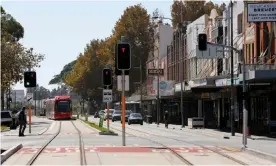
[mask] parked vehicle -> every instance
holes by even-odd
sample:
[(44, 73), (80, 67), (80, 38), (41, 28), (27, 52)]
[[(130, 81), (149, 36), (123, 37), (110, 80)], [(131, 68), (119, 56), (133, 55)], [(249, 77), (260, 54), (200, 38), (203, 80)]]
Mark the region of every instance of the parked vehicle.
[(2, 110), (1, 113), (1, 125), (6, 125), (4, 126), (12, 127), (12, 112), (8, 110)]
[(121, 110), (115, 110), (112, 115), (112, 122), (119, 120), (121, 120)]
[[(130, 115), (132, 112), (131, 110), (126, 110), (125, 117), (125, 122), (128, 122), (128, 119)], [(121, 122), (122, 124), (122, 119)], [(121, 115), (121, 117), (122, 117), (122, 116)]]
[(131, 113), (128, 120), (128, 125), (134, 124), (138, 124), (143, 125), (143, 119), (141, 114), (139, 113)]

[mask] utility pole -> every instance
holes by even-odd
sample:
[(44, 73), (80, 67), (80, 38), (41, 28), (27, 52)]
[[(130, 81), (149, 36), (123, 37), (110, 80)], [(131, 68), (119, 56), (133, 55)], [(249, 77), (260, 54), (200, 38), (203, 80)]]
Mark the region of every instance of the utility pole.
[[(182, 75), (183, 67), (183, 62), (182, 47), (183, 45), (181, 43), (182, 39), (182, 35), (183, 21), (183, 13), (182, 8), (183, 8), (182, 6), (183, 4), (181, 4), (181, 20), (180, 24), (181, 26), (179, 30), (179, 57), (180, 67), (181, 65), (179, 72), (179, 79), (181, 87), (181, 100), (180, 105), (181, 103), (180, 107), (181, 111), (181, 119), (182, 129), (184, 126), (184, 118), (183, 101), (183, 82), (182, 84), (183, 78), (182, 80), (183, 73)], [(182, 1), (180, 2), (182, 3)]]
[[(158, 53), (157, 68), (158, 71), (157, 76), (157, 125), (159, 125), (160, 115), (160, 106), (159, 91), (159, 46), (158, 49)], [(159, 41), (158, 42), (159, 44)]]
[[(231, 119), (231, 132), (232, 136), (235, 136), (235, 129), (234, 112), (234, 83), (233, 81), (234, 77), (234, 64), (233, 64), (234, 62), (233, 57), (234, 59), (233, 54), (233, 50), (232, 48), (231, 50), (231, 117), (230, 115)], [(230, 1), (231, 11), (231, 47), (233, 48), (233, 4), (232, 0)]]
[(142, 102), (142, 98), (143, 94), (142, 89), (143, 88), (142, 85), (142, 62), (140, 57), (139, 56), (140, 67), (139, 65), (140, 71), (140, 107), (142, 115), (143, 115)]
[[(243, 109), (243, 142), (244, 148), (246, 148), (247, 142), (247, 136), (248, 120), (248, 112), (246, 106), (246, 100), (245, 96), (246, 92), (245, 75), (245, 52), (246, 54), (245, 47), (245, 41), (244, 44), (243, 45), (242, 62), (243, 70), (242, 68), (243, 78)], [(243, 20), (246, 20), (245, 19), (245, 16), (248, 9), (246, 5), (247, 5), (246, 1), (244, 1), (244, 5)], [(244, 38), (243, 42), (246, 38), (246, 27), (245, 29), (246, 22), (244, 21), (243, 29)]]
[(36, 106), (37, 98), (37, 94), (36, 96), (37, 89), (35, 88), (34, 94), (35, 92), (34, 96), (35, 106), (34, 114), (36, 115)]

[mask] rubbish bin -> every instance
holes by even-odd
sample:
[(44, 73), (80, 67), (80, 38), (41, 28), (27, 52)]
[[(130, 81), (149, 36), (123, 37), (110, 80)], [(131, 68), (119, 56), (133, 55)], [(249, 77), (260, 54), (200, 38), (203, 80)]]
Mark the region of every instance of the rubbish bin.
[(147, 120), (147, 123), (151, 124), (152, 122), (152, 116), (148, 115), (146, 116)]

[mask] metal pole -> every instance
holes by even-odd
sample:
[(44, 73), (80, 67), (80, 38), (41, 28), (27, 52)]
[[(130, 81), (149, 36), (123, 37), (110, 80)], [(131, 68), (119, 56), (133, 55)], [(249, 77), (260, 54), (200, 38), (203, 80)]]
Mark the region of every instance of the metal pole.
[(121, 95), (122, 99), (122, 146), (125, 146), (126, 145), (125, 136), (125, 72), (126, 71), (122, 70), (122, 97)]
[(160, 107), (159, 109), (160, 105), (159, 92), (159, 50), (158, 53), (158, 62), (157, 67), (158, 71), (157, 76), (157, 125), (159, 125), (160, 115)]
[(109, 132), (109, 102), (107, 102), (107, 132)]
[(143, 115), (142, 102), (142, 94), (143, 96), (142, 90), (143, 86), (142, 88), (142, 65), (141, 58), (139, 58), (140, 62), (140, 107), (142, 115)]
[(17, 109), (16, 98), (16, 90), (14, 91), (15, 93), (15, 103), (14, 108)]
[(38, 89), (35, 89), (35, 95), (34, 100), (35, 98), (34, 102), (35, 100), (35, 108), (34, 113), (36, 116), (36, 107), (37, 95), (36, 96), (37, 91), (36, 90)]
[[(29, 133), (31, 133), (31, 114), (32, 114), (32, 110), (31, 110), (31, 101), (32, 99), (30, 101), (28, 101), (29, 103), (28, 103), (28, 117), (29, 117)], [(29, 71), (31, 71), (31, 68), (28, 69)], [(27, 100), (29, 100), (27, 99)]]
[(181, 104), (180, 102), (181, 106), (180, 107), (181, 111), (182, 129), (184, 126), (184, 117), (183, 102), (183, 82), (182, 84), (183, 78), (182, 80), (183, 73), (182, 75), (183, 67), (183, 60), (181, 40), (182, 38), (182, 33), (183, 17), (183, 9), (182, 5), (184, 4), (181, 4), (181, 23), (180, 21), (181, 26), (180, 30), (179, 43), (179, 55), (181, 56), (179, 56), (181, 60), (179, 61), (181, 66), (179, 72), (179, 79), (181, 86)]
[[(244, 95), (243, 96), (243, 144), (244, 148), (246, 148), (247, 142), (247, 133), (248, 117), (248, 112), (246, 108), (246, 100)], [(243, 72), (243, 95), (244, 93), (245, 95), (246, 90), (245, 77), (245, 51), (246, 53), (245, 48), (245, 44), (243, 44), (243, 54), (241, 55), (242, 57), (242, 65), (243, 69), (242, 74)], [(245, 14), (247, 13), (245, 13), (247, 9), (246, 5), (247, 5), (245, 1), (244, 2), (244, 12), (243, 17), (245, 21)], [(245, 27), (245, 23), (244, 21), (243, 31), (244, 37), (244, 42), (246, 38)]]
[(7, 104), (8, 102), (7, 107), (7, 109), (10, 110), (10, 100), (9, 102), (10, 99), (11, 94), (10, 96), (11, 93), (10, 88), (11, 88), (9, 83), (9, 88), (8, 99)]
[[(233, 49), (231, 49), (231, 117), (230, 115), (231, 119), (231, 132), (232, 136), (235, 136), (235, 129), (234, 112), (234, 84), (233, 80), (234, 76), (234, 72), (233, 67), (234, 69), (233, 53)], [(231, 47), (233, 47), (233, 4), (232, 0), (230, 1), (231, 11)]]

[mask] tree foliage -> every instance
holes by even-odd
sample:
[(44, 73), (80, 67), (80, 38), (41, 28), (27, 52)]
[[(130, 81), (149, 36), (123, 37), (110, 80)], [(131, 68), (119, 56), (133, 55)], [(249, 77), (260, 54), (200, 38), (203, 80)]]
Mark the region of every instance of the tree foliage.
[(32, 52), (32, 49), (28, 49), (18, 42), (24, 35), (24, 29), (19, 22), (16, 21), (11, 15), (7, 14), (1, 6), (1, 90), (4, 90), (14, 83), (23, 80), (23, 71), (29, 67), (39, 67), (39, 63), (44, 59), (44, 55), (35, 53)]
[[(142, 64), (143, 78), (143, 82), (146, 77), (145, 68), (148, 57), (153, 47), (153, 26), (151, 22), (150, 15), (148, 14), (146, 9), (141, 6), (141, 4), (137, 5), (131, 6), (126, 9), (120, 19), (116, 23), (114, 29), (114, 33), (119, 41), (119, 36), (125, 36), (128, 40), (131, 46), (132, 55), (132, 67), (130, 71), (130, 82), (139, 82), (140, 71), (134, 68), (140, 65), (139, 63), (140, 59)], [(135, 89), (135, 85), (130, 83), (130, 93), (133, 93)]]
[[(102, 94), (100, 89), (102, 86), (102, 70), (106, 64), (110, 64), (114, 72), (115, 60), (115, 46), (119, 41), (121, 36), (125, 36), (128, 40), (131, 45), (132, 51), (132, 67), (140, 66), (139, 61), (141, 59), (143, 68), (144, 67), (148, 56), (153, 44), (153, 40), (152, 39), (153, 33), (149, 15), (146, 9), (139, 4), (126, 8), (120, 19), (116, 23), (113, 30), (112, 34), (108, 37), (102, 40), (95, 39), (91, 41), (86, 46), (83, 53), (78, 56), (76, 61), (73, 65), (72, 70), (68, 73), (63, 70), (60, 75), (54, 77), (61, 81), (60, 78), (64, 78), (63, 82), (70, 86), (73, 91), (81, 94), (83, 98), (89, 98), (97, 101), (102, 99)], [(131, 70), (130, 82), (140, 81), (139, 78), (139, 70), (135, 69)], [(130, 88), (133, 93), (134, 91), (134, 84), (130, 84)], [(63, 73), (67, 73), (69, 74), (64, 75)], [(143, 75), (145, 76), (145, 72)], [(63, 75), (64, 77), (60, 76)]]
[(64, 81), (65, 77), (72, 71), (74, 66), (76, 62), (76, 60), (73, 61), (65, 65), (60, 73), (60, 74), (53, 76), (55, 77), (51, 80), (50, 80), (49, 84), (57, 84)]
[(2, 110), (4, 107), (4, 93), (11, 85), (20, 81), (23, 79), (23, 74), (24, 70), (28, 68), (39, 67), (39, 63), (44, 59), (44, 55), (33, 52), (33, 49), (26, 49), (23, 45), (19, 43), (19, 40), (24, 37), (24, 29), (20, 23), (16, 21), (13, 17), (4, 10), (1, 5), (1, 100)]
[[(194, 21), (201, 16), (205, 14), (207, 14), (209, 15), (212, 9), (216, 9), (219, 15), (222, 15), (223, 10), (224, 10), (226, 5), (224, 3), (220, 5), (220, 6), (210, 1), (206, 3), (205, 1), (174, 1), (171, 7), (171, 10), (172, 24), (174, 28), (178, 26), (176, 25), (181, 22), (181, 10), (182, 12), (182, 20), (185, 21)], [(182, 7), (182, 11), (181, 9)]]

